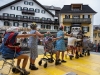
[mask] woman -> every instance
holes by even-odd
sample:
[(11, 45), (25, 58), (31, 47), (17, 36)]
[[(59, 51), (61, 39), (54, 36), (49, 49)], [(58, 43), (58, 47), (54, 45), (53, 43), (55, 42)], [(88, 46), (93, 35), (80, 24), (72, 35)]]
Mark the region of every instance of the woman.
[(37, 25), (34, 23), (33, 22), (30, 26), (31, 29), (30, 34), (35, 34), (36, 36), (37, 37), (32, 37), (34, 36), (29, 37), (29, 40), (28, 45), (30, 49), (30, 64), (29, 69), (34, 70), (38, 70), (38, 69), (35, 65), (35, 61), (38, 56), (38, 47), (37, 49), (38, 45), (38, 37), (44, 37), (45, 35), (46, 34), (41, 34), (41, 33), (37, 31)]
[[(21, 59), (25, 59), (23, 61), (22, 68), (23, 71), (25, 72), (23, 73), (27, 75), (31, 73), (27, 71), (26, 72), (25, 68), (27, 64), (28, 60), (28, 56), (21, 53), (23, 52), (19, 51), (22, 49), (18, 46), (14, 46), (17, 42), (16, 38), (27, 37), (32, 36), (36, 36), (34, 34), (30, 34), (18, 35), (18, 27), (9, 27), (11, 28), (7, 29), (6, 34), (5, 32), (3, 43), (2, 41), (1, 49), (0, 49), (3, 57), (6, 58), (13, 59), (11, 58), (16, 58), (17, 60), (17, 67), (20, 68), (20, 65)], [(19, 73), (20, 71), (16, 69), (17, 71), (15, 72)], [(16, 53), (15, 55), (15, 51), (16, 49)]]
[[(66, 62), (64, 59), (64, 53), (66, 49), (65, 45), (64, 36), (65, 34), (66, 36), (68, 35), (63, 32), (63, 27), (62, 25), (59, 29), (59, 31), (57, 33), (57, 38), (59, 38), (56, 42), (56, 47), (55, 48), (57, 52), (56, 53), (56, 60), (55, 65), (57, 65), (61, 64), (62, 61), (62, 63)], [(62, 58), (61, 63), (59, 60), (60, 52), (62, 52), (62, 57), (61, 55)]]

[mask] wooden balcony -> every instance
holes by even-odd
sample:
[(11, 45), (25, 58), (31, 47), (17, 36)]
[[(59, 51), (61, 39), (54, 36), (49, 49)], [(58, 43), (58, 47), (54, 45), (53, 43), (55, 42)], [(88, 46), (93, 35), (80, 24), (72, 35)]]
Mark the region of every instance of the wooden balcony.
[(63, 22), (64, 23), (86, 23), (90, 24), (91, 23), (91, 19), (89, 18), (83, 19), (85, 18), (77, 18), (65, 19), (64, 17)]
[(35, 12), (33, 11), (28, 10), (26, 11), (27, 10), (22, 10), (22, 14), (28, 14), (35, 15)]
[(48, 20), (36, 19), (32, 19), (20, 17), (9, 17), (5, 16), (7, 17), (3, 16), (0, 16), (0, 20), (4, 20), (13, 21), (26, 22), (34, 22), (38, 23), (51, 24), (59, 25), (59, 22), (57, 21)]

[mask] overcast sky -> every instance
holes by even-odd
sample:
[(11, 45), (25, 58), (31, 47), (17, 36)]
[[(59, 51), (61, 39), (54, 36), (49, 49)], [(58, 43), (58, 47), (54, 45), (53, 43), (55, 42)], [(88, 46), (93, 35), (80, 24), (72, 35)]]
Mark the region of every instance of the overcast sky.
[[(52, 5), (57, 6), (62, 8), (64, 5), (68, 5), (74, 3), (80, 3), (87, 4), (98, 13), (94, 16), (94, 23), (92, 24), (96, 25), (100, 25), (100, 0), (36, 0), (39, 2), (43, 5)], [(12, 0), (0, 0), (0, 6), (1, 6), (8, 3), (9, 2), (14, 1)]]

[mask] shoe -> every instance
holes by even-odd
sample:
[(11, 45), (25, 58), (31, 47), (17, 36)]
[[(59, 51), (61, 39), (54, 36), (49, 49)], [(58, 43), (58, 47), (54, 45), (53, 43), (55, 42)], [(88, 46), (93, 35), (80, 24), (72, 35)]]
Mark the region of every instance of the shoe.
[(83, 57), (82, 53), (81, 55), (80, 53), (80, 57)]
[(66, 61), (64, 60), (60, 61), (63, 63), (66, 63)]
[(12, 72), (18, 74), (16, 73), (20, 73), (20, 72), (19, 68), (20, 70), (20, 67), (18, 67), (19, 69), (16, 68), (12, 68)]
[(21, 69), (23, 70), (25, 75), (31, 74), (29, 73), (31, 72), (24, 70), (26, 69)]
[(62, 63), (58, 60), (56, 60), (55, 65), (60, 65)]
[(34, 70), (38, 70), (38, 68), (33, 64), (32, 63), (29, 67), (29, 69)]

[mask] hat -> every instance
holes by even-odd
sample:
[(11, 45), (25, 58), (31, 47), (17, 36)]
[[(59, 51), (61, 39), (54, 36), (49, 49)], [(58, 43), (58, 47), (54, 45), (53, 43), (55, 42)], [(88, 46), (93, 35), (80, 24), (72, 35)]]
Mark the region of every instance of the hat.
[(8, 32), (18, 32), (18, 27), (15, 27), (13, 26), (9, 28), (5, 31)]

